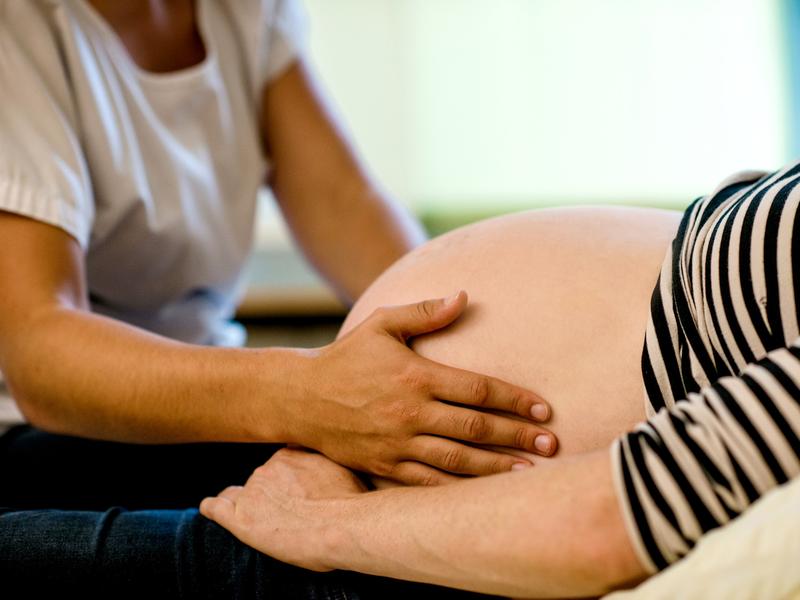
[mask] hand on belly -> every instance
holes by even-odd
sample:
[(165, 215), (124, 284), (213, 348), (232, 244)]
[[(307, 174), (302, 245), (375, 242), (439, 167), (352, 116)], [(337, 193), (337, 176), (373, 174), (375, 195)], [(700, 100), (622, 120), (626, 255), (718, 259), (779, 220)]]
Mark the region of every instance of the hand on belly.
[(645, 418), (640, 363), (650, 299), (667, 249), (677, 229), (681, 212), (621, 207), (574, 207), (523, 212), (485, 221), (450, 232), (414, 250), (386, 271), (359, 299), (341, 329), (343, 334), (381, 305), (407, 303), (446, 295), (463, 288), (471, 298), (467, 311), (449, 328), (411, 340), (412, 346), (421, 356), (452, 366), (490, 375), (533, 390), (550, 403), (554, 414), (547, 427), (557, 435), (560, 449), (549, 459), (506, 449), (536, 462), (607, 446), (611, 440)]

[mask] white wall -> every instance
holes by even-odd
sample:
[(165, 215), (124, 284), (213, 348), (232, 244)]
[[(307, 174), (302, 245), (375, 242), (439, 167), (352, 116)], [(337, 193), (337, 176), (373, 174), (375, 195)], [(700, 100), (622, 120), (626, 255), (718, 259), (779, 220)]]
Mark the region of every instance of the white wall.
[(786, 161), (787, 99), (778, 0), (305, 0), (311, 20), (312, 48), (317, 66), (369, 163), (395, 194), (419, 209), (446, 206), (472, 207), (493, 203), (504, 206), (552, 201), (687, 201), (707, 191), (731, 171), (754, 167), (776, 168)]
[[(778, 0), (305, 0), (311, 21), (311, 48), (318, 70), (350, 128), (359, 148), (382, 182), (417, 211), (502, 211), (553, 203), (617, 202), (685, 204), (710, 190), (727, 174), (743, 168), (776, 168), (788, 160), (786, 71)], [(251, 266), (250, 287), (268, 293), (325, 288), (292, 247), (274, 204), (265, 194), (258, 231), (260, 249)]]
[[(364, 156), (383, 183), (415, 210), (509, 210), (543, 203), (616, 202), (684, 204), (708, 191), (729, 173), (744, 168), (776, 168), (786, 161), (787, 85), (779, 0), (304, 0), (311, 21), (311, 50), (317, 68)], [(273, 203), (264, 201), (258, 236), (261, 247), (284, 248), (290, 243)]]

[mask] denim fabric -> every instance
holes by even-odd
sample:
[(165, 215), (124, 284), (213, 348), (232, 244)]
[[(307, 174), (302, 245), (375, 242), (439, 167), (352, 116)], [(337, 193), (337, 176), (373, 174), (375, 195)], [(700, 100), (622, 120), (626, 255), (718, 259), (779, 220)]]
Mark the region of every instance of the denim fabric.
[(0, 598), (59, 597), (154, 600), (160, 598), (190, 599), (229, 598), (233, 599), (348, 600), (395, 598), (477, 598), (483, 596), (449, 589), (348, 572), (316, 573), (282, 563), (246, 546), (221, 527), (199, 514), (195, 507), (205, 495), (215, 493), (231, 483), (243, 482), (253, 469), (264, 462), (276, 446), (237, 444), (199, 444), (152, 446), (93, 441), (45, 433), (25, 425), (16, 427), (0, 438)]
[(179, 599), (346, 599), (406, 597), (411, 596), (461, 597), (469, 595), (434, 587), (345, 572), (316, 573), (281, 563), (242, 544), (221, 527), (199, 514), (196, 509), (127, 511), (118, 506), (104, 511), (20, 510), (0, 509), (0, 584), (3, 598), (26, 597), (62, 597), (124, 599), (174, 598)]
[(195, 508), (205, 496), (214, 495), (231, 484), (243, 484), (255, 468), (263, 464), (281, 446), (270, 444), (202, 443), (184, 444), (134, 444), (86, 439), (72, 436), (50, 434), (28, 425), (18, 425), (0, 437), (0, 506), (15, 508), (46, 508), (103, 510), (116, 505), (131, 509)]

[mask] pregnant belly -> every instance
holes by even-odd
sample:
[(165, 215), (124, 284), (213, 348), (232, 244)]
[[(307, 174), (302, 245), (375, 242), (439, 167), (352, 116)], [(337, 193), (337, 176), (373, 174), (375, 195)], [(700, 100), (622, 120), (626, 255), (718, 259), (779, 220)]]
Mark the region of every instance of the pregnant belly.
[(401, 304), (447, 295), (464, 288), (470, 297), (468, 309), (450, 328), (413, 339), (413, 348), (421, 355), (441, 363), (498, 377), (537, 392), (554, 407), (549, 427), (560, 438), (557, 457), (601, 448), (645, 417), (640, 362), (651, 296), (667, 249), (676, 232), (681, 212), (623, 207), (575, 207), (531, 211), (504, 216), (464, 227), (439, 237), (414, 250), (390, 268), (359, 299), (342, 328), (342, 334), (367, 317), (374, 308), (388, 304)]

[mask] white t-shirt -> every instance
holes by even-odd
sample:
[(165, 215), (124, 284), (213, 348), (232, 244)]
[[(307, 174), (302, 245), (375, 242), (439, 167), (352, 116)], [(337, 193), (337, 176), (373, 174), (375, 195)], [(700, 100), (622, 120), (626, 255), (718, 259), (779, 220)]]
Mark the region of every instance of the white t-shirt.
[[(169, 73), (146, 72), (137, 66), (114, 31), (86, 0), (0, 0), (0, 208), (58, 226), (75, 238), (84, 250), (91, 310), (172, 338), (198, 344), (241, 345), (245, 331), (231, 320), (242, 285), (242, 271), (252, 246), (257, 187), (263, 183), (268, 165), (261, 149), (258, 114), (263, 86), (284, 72), (306, 45), (307, 19), (298, 0), (196, 0), (198, 26), (207, 54), (200, 64)], [(22, 416), (7, 403), (0, 406), (0, 424), (20, 421)]]

